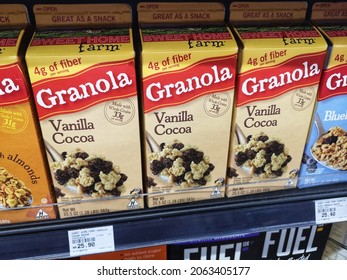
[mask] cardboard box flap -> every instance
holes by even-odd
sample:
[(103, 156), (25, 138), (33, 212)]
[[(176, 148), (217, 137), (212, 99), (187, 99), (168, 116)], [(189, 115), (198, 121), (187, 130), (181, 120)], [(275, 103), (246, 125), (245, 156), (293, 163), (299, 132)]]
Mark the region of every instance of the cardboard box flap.
[(313, 5), (311, 16), (311, 20), (315, 22), (323, 21), (326, 22), (326, 20), (333, 21), (335, 22), (340, 21), (346, 23), (347, 19), (347, 2), (333, 2), (335, 3), (327, 2), (318, 2)]
[(11, 26), (20, 26), (28, 24), (29, 22), (27, 10), (25, 5), (17, 4), (1, 4), (0, 7), (0, 28), (6, 26), (6, 29), (7, 28)]
[(139, 22), (141, 24), (175, 24), (197, 24), (223, 23), (225, 14), (225, 8), (223, 4), (218, 2), (199, 3), (195, 2), (187, 2), (183, 3), (171, 2), (164, 2), (160, 3), (156, 2), (140, 2), (137, 6)]
[(131, 7), (126, 4), (118, 4), (85, 4), (81, 5), (77, 4), (62, 4), (52, 5), (42, 4), (34, 5), (34, 11), (36, 22), (36, 26), (39, 28), (60, 27), (73, 26), (77, 27), (86, 26), (100, 27), (103, 26), (128, 26), (132, 23)]
[(232, 2), (230, 6), (230, 12), (229, 21), (234, 24), (241, 23), (241, 24), (250, 23), (264, 23), (269, 24), (269, 22), (275, 23), (290, 22), (301, 22), (305, 20), (307, 7), (307, 3), (302, 1), (292, 2), (245, 2)]

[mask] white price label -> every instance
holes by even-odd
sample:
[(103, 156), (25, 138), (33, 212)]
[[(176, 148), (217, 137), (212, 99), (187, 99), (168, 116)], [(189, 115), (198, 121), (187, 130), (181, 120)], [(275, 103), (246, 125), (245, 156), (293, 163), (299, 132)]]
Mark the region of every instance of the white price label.
[(344, 197), (340, 198), (335, 198), (331, 199), (319, 200), (315, 201), (315, 212), (316, 222), (317, 224), (332, 223), (344, 221), (347, 221), (347, 197)]
[(83, 229), (74, 230), (68, 231), (69, 244), (70, 252), (70, 256), (78, 256), (82, 255), (99, 253), (113, 251), (115, 250), (113, 228), (113, 226), (105, 226), (103, 227), (99, 227)]

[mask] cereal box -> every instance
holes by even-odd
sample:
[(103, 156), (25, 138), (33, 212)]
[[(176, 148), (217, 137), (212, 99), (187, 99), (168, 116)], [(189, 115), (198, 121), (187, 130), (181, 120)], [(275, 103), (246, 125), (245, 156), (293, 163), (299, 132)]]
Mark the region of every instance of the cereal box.
[(37, 29), (27, 51), (26, 57), (37, 109), (50, 165), (50, 169), (54, 182), (61, 218), (143, 208), (142, 190), (141, 153), (136, 82), (131, 23), (131, 11), (129, 5), (117, 4), (91, 4), (87, 5), (35, 5), (34, 10)]
[(190, 202), (205, 199), (223, 197), (233, 103), (237, 52), (237, 45), (230, 31), (224, 23), (224, 6), (218, 3), (183, 3), (179, 5), (173, 3), (139, 3), (138, 8), (142, 49), (141, 57), (143, 113), (146, 144), (145, 155), (148, 201), (148, 207)]
[[(151, 246), (131, 249), (103, 253), (84, 255), (80, 256), (80, 260), (166, 260), (167, 255), (166, 252), (166, 245), (159, 245), (155, 246)], [(99, 275), (103, 275), (104, 271), (103, 269), (99, 269), (100, 273)]]
[(254, 260), (259, 258), (259, 253), (263, 238), (262, 234), (259, 232), (256, 233), (236, 234), (223, 237), (214, 237), (172, 244), (167, 245), (168, 259), (173, 260)]
[(236, 106), (233, 122), (228, 170), (227, 193), (229, 197), (296, 187), (301, 160), (315, 104), (318, 85), (321, 76), (327, 45), (324, 39), (317, 29), (304, 21), (306, 12), (306, 3), (298, 2), (293, 3), (277, 2), (266, 3), (244, 2), (232, 2), (231, 6), (230, 19), (242, 47), (239, 57), (239, 64), (236, 93)]
[(242, 234), (238, 234), (222, 237), (209, 238), (182, 243), (172, 244), (167, 245), (168, 259), (183, 260), (321, 260), (331, 227), (331, 223), (325, 225), (313, 225), (276, 229), (260, 232)]
[(19, 5), (0, 5), (0, 58), (0, 180), (0, 224), (43, 220), (56, 218), (55, 210), (52, 205), (53, 201), (51, 194), (52, 185), (47, 167), (47, 160), (42, 149), (41, 135), (37, 125), (37, 118), (27, 80), (26, 68), (23, 59), (23, 54), (32, 33), (28, 30), (27, 12), (25, 6)]
[(342, 3), (316, 3), (313, 8), (312, 19), (329, 43), (328, 54), (318, 92), (318, 100), (310, 133), (304, 153), (300, 172), (300, 176), (298, 184), (299, 188), (316, 186), (326, 184), (347, 182), (347, 75), (347, 2)]
[(264, 233), (263, 234), (263, 239), (259, 256), (259, 259), (266, 260), (321, 260), (325, 246), (327, 242), (331, 228), (331, 224), (325, 224), (323, 225), (310, 225), (297, 227), (285, 228), (278, 230), (270, 230)]

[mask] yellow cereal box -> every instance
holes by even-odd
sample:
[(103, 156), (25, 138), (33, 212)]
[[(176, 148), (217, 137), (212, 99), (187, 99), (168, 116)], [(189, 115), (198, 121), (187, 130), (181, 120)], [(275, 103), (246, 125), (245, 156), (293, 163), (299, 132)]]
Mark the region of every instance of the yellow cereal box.
[(275, 2), (267, 3), (245, 2), (232, 2), (230, 8), (230, 21), (242, 47), (239, 57), (239, 64), (236, 93), (235, 110), (230, 147), (227, 194), (229, 197), (296, 187), (303, 152), (316, 100), (318, 86), (322, 72), (327, 46), (326, 42), (317, 29), (305, 22), (306, 2)]
[(27, 12), (25, 6), (19, 5), (0, 5), (0, 57), (0, 178), (0, 224), (43, 220), (56, 218), (55, 210), (52, 205), (53, 201), (51, 194), (51, 182), (47, 167), (46, 159), (42, 149), (41, 135), (37, 125), (38, 120), (32, 102), (32, 97), (28, 85), (25, 65), (22, 56), (31, 34), (28, 29)]
[(140, 138), (135, 68), (135, 55), (133, 47), (131, 23), (131, 7), (123, 4), (91, 4), (89, 5), (35, 5), (34, 10), (37, 28), (27, 52), (26, 57), (37, 109), (50, 165), (50, 169), (54, 182), (61, 218), (143, 208)]
[(145, 156), (148, 202), (149, 207), (190, 202), (199, 200), (223, 197), (233, 104), (237, 53), (237, 45), (230, 30), (224, 23), (224, 6), (219, 3), (163, 3), (146, 3), (138, 4), (142, 51), (141, 56), (143, 113), (145, 136)]

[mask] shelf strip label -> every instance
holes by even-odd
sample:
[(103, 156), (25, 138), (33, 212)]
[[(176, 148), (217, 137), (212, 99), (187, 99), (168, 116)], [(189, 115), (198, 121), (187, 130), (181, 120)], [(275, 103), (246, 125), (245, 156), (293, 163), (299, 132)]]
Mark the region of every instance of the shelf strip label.
[(336, 198), (320, 200), (315, 201), (315, 219), (317, 224), (321, 224), (332, 223), (338, 222), (347, 221), (347, 197), (339, 197), (341, 198)]
[(114, 251), (115, 249), (114, 235), (113, 226), (105, 226), (101, 227), (98, 227), (82, 229), (72, 230), (68, 231), (69, 246), (70, 252), (70, 256), (77, 256), (89, 254), (103, 253), (104, 252)]

